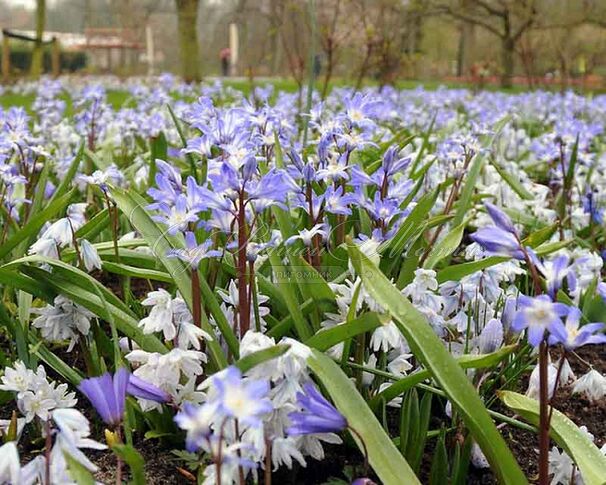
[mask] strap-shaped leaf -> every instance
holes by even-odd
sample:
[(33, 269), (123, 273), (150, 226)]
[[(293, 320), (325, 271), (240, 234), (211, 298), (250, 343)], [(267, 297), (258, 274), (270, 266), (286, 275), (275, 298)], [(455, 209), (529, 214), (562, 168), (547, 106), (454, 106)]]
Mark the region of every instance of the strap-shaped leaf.
[[(589, 439), (586, 434), (575, 425), (572, 421), (559, 411), (554, 409), (552, 414), (550, 435), (572, 458), (581, 471), (585, 485), (603, 485), (606, 481), (606, 458), (595, 445)], [(539, 405), (538, 401), (511, 391), (502, 391), (498, 393), (503, 403), (525, 419), (535, 425), (539, 425)]]
[(413, 353), (431, 373), (440, 386), (447, 394), (452, 403), (456, 407), (502, 483), (519, 485), (528, 482), (502, 437), (496, 428), (477, 392), (462, 369), (445, 347), (425, 318), (357, 247), (353, 242), (348, 241), (348, 249), (357, 274), (361, 277), (367, 291), (384, 309), (390, 312), (396, 324), (406, 339)]
[[(111, 192), (118, 206), (145, 240), (154, 253), (172, 277), (180, 292), (191, 310), (192, 302), (191, 282), (189, 270), (179, 259), (166, 257), (168, 250), (184, 246), (182, 242), (173, 237), (168, 236), (153, 220), (145, 208), (148, 203), (145, 199), (135, 193), (115, 188)], [(202, 326), (204, 330), (212, 335), (214, 331), (204, 311), (205, 305), (213, 315), (218, 326), (232, 354), (237, 357), (239, 348), (237, 339), (218, 303), (215, 296), (210, 289), (204, 278), (200, 278), (200, 282), (203, 299), (202, 318)], [(206, 342), (211, 357), (219, 369), (227, 366), (227, 358), (216, 340)]]
[[(317, 350), (312, 350), (312, 355), (308, 358), (307, 363), (329, 394), (338, 410), (344, 415), (348, 422), (362, 437), (368, 451), (368, 461), (384, 485), (399, 485), (404, 484), (411, 485), (420, 483), (412, 469), (400, 453), (349, 378), (334, 361)], [(358, 437), (352, 434), (362, 452), (364, 448), (359, 441)]]

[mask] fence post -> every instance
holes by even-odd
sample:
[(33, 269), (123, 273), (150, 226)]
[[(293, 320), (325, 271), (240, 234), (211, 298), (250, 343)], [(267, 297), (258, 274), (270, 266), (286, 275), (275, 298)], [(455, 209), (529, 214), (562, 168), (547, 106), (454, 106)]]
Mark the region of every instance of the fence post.
[(51, 44), (51, 62), (52, 74), (55, 78), (59, 77), (60, 73), (60, 47), (59, 40), (55, 37), (54, 37)]
[(2, 40), (2, 78), (4, 82), (8, 82), (10, 77), (10, 41), (8, 36), (4, 32)]

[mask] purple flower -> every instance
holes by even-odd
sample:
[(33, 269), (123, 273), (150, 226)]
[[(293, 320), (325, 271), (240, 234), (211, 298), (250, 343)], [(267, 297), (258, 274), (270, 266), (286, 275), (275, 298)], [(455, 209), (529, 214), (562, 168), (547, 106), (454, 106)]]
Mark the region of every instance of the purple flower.
[(305, 394), (301, 393), (297, 393), (297, 402), (303, 409), (302, 411), (290, 413), (288, 416), (291, 422), (291, 426), (286, 430), (287, 434), (292, 436), (309, 434), (339, 432), (347, 427), (347, 421), (343, 415), (319, 393), (315, 386), (311, 383), (306, 383), (304, 387)]
[(563, 279), (567, 277), (567, 281), (569, 290), (574, 290), (576, 286), (576, 277), (569, 264), (569, 257), (563, 254), (556, 257), (552, 260), (537, 264), (537, 267), (546, 279), (547, 291), (551, 298), (555, 300), (557, 294), (562, 284)]
[(587, 344), (595, 344), (606, 343), (606, 335), (603, 333), (597, 334), (606, 326), (602, 323), (589, 323), (579, 327), (580, 324), (581, 312), (578, 308), (570, 308), (565, 324), (560, 327), (558, 326), (556, 332), (552, 332), (549, 338), (549, 344), (554, 345), (561, 342), (567, 349), (574, 349)]
[(582, 198), (582, 202), (583, 208), (585, 213), (590, 215), (590, 220), (597, 224), (603, 224), (604, 220), (604, 208), (598, 206), (596, 202), (595, 197), (597, 190), (588, 189), (585, 194)]
[(509, 256), (520, 260), (524, 260), (524, 254), (517, 238), (510, 232), (504, 230), (496, 226), (482, 228), (478, 230), (469, 237), (487, 251), (496, 255), (500, 255)]
[(512, 323), (512, 331), (519, 332), (528, 328), (528, 340), (530, 344), (536, 347), (542, 342), (547, 330), (560, 338), (564, 335), (564, 326), (560, 318), (566, 316), (571, 308), (561, 303), (553, 302), (548, 295), (541, 295), (534, 298), (520, 295), (518, 301), (518, 311), (515, 316)]
[(172, 399), (170, 395), (158, 387), (136, 376), (131, 374), (127, 386), (127, 393), (132, 396), (137, 398), (144, 399), (160, 403), (168, 402)]
[(270, 413), (273, 409), (271, 402), (267, 397), (270, 387), (269, 382), (251, 379), (242, 377), (241, 371), (237, 367), (231, 366), (215, 376), (212, 381), (216, 388), (218, 393), (219, 411), (227, 416), (235, 418), (247, 426), (254, 427), (259, 427), (262, 423), (261, 419), (264, 414)]
[(524, 255), (517, 232), (511, 220), (503, 211), (493, 204), (486, 202), (485, 207), (495, 225), (482, 228), (471, 235), (471, 239), (475, 241), (487, 251), (499, 255), (509, 256), (520, 260), (524, 259)]
[(347, 206), (356, 202), (355, 197), (350, 194), (345, 194), (343, 189), (340, 185), (336, 190), (333, 186), (329, 185), (322, 197), (323, 197), (326, 212), (333, 214), (346, 215), (351, 215), (351, 209)]
[(195, 234), (189, 231), (185, 233), (185, 238), (186, 248), (170, 249), (167, 255), (169, 257), (176, 257), (190, 265), (194, 268), (198, 268), (202, 259), (213, 257), (220, 257), (223, 253), (219, 250), (209, 249), (212, 244), (212, 240), (210, 239), (199, 245), (197, 244)]
[(123, 418), (127, 393), (135, 397), (146, 399), (161, 403), (169, 401), (171, 397), (159, 388), (133, 375), (125, 368), (119, 368), (113, 376), (108, 372), (98, 377), (83, 379), (78, 388), (88, 399), (106, 424), (113, 427), (121, 423)]
[(124, 413), (127, 388), (130, 375), (127, 369), (121, 367), (112, 377), (110, 373), (106, 373), (101, 376), (85, 379), (81, 382), (78, 388), (88, 399), (106, 424), (113, 427), (121, 423)]
[(502, 210), (493, 204), (485, 201), (485, 207), (488, 213), (497, 227), (503, 230), (512, 234), (517, 235), (517, 233), (512, 221)]
[(504, 335), (503, 325), (500, 320), (493, 318), (485, 326), (479, 336), (478, 348), (481, 354), (486, 354), (494, 352), (500, 347), (503, 342), (503, 333)]

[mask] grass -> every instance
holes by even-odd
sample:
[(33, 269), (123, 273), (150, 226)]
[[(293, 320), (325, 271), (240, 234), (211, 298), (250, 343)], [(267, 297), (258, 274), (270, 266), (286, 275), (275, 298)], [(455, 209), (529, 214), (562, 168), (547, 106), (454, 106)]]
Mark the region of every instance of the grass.
[[(228, 78), (222, 81), (225, 85), (241, 91), (248, 97), (254, 86), (263, 86), (270, 83), (274, 86), (276, 92), (282, 91), (292, 93), (297, 92), (298, 86), (294, 79), (284, 78), (278, 78), (270, 79), (264, 78), (249, 80), (239, 79), (233, 80)], [(468, 83), (452, 82), (447, 82), (436, 80), (429, 81), (401, 80), (395, 83), (396, 89), (415, 89), (421, 87), (427, 90), (436, 90), (443, 87), (453, 89), (473, 89), (472, 85)], [(23, 107), (30, 112), (36, 94), (22, 94), (10, 92), (6, 92), (0, 96), (0, 107), (4, 109), (15, 106)], [(107, 100), (114, 109), (131, 106), (129, 92), (118, 90), (109, 90), (107, 94)], [(497, 86), (487, 85), (484, 90), (515, 94), (529, 91), (525, 86), (513, 86), (512, 88), (504, 89)], [(330, 88), (352, 86), (352, 80), (344, 79), (334, 79), (330, 84)], [(62, 99), (67, 102), (66, 116), (71, 116), (73, 112), (72, 99), (68, 96), (63, 94)], [(376, 82), (369, 80), (364, 82), (364, 86), (377, 86)], [(601, 90), (583, 92), (587, 95), (600, 94)], [(316, 87), (322, 87), (322, 79), (316, 82)], [(554, 86), (553, 91), (559, 90), (558, 86)]]

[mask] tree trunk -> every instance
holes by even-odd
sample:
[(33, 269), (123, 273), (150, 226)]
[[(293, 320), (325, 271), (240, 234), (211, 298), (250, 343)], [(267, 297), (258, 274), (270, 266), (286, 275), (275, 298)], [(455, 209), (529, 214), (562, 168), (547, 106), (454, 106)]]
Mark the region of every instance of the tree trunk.
[(199, 48), (197, 34), (197, 19), (199, 0), (176, 0), (178, 19), (178, 30), (182, 77), (186, 82), (199, 81), (201, 77), (200, 74), (200, 67)]
[(474, 58), (471, 51), (474, 44), (474, 26), (471, 22), (463, 21), (461, 27), (458, 50), (457, 63), (457, 76), (469, 76), (471, 69), (471, 60)]
[(42, 74), (43, 60), (43, 43), (42, 43), (45, 25), (46, 11), (46, 0), (37, 0), (36, 17), (36, 38), (31, 60), (30, 73), (33, 78), (37, 78)]
[(514, 52), (515, 42), (510, 38), (502, 38), (501, 55), (501, 87), (508, 88), (512, 87), (512, 84), (514, 71), (515, 51)]

